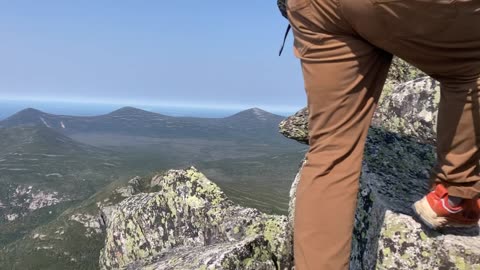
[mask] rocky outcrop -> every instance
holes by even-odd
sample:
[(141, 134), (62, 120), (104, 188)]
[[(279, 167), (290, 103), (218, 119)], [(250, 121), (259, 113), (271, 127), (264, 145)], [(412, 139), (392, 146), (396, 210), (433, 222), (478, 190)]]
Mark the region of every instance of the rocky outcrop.
[[(372, 122), (373, 126), (382, 127), (389, 131), (399, 133), (407, 136), (411, 136), (417, 140), (431, 143), (435, 141), (435, 134), (437, 110), (440, 95), (438, 82), (427, 76), (421, 71), (411, 66), (403, 60), (395, 57), (393, 61), (379, 101), (378, 108), (375, 113)], [(279, 127), (282, 134), (288, 138), (295, 140), (301, 143), (308, 144), (308, 109), (304, 108), (280, 123)]]
[(410, 208), (411, 204), (429, 191), (429, 170), (434, 162), (433, 147), (396, 134), (373, 128), (370, 133), (367, 143), (366, 156), (361, 181), (361, 189), (355, 221), (355, 227), (351, 269), (371, 269), (375, 267), (382, 269), (480, 269), (480, 236), (478, 228), (467, 230), (457, 231), (452, 229), (441, 232), (433, 231), (423, 226), (412, 217), (413, 213)]
[(304, 144), (308, 144), (308, 109), (304, 108), (286, 119), (279, 124), (279, 131), (286, 137), (297, 141)]
[(387, 85), (390, 84), (394, 85), (418, 79), (419, 78), (427, 76), (426, 74), (417, 68), (414, 67), (408, 63), (398, 57), (394, 57), (392, 63), (390, 67), (388, 76), (387, 81)]
[(128, 181), (128, 185), (120, 187), (115, 190), (115, 193), (122, 197), (126, 197), (124, 198), (131, 196), (140, 191), (141, 182), (140, 184), (141, 178), (137, 176), (138, 177), (132, 178), (132, 179)]
[[(386, 84), (384, 91), (372, 121), (373, 126), (385, 128), (388, 131), (397, 133), (411, 137), (419, 142), (432, 143), (436, 142), (436, 129), (438, 105), (440, 98), (440, 86), (438, 82), (429, 77), (422, 77), (417, 79), (396, 85)], [(308, 144), (308, 110), (305, 108), (280, 123), (280, 132), (289, 138)]]
[(115, 269), (119, 268), (136, 269), (291, 269), (292, 255), (286, 245), (285, 227), (287, 222), (286, 216), (268, 215), (252, 208), (247, 208), (236, 205), (226, 197), (220, 188), (193, 167), (185, 170), (170, 170), (166, 174), (154, 176), (151, 183), (161, 191), (150, 193), (140, 193), (126, 199), (108, 212), (104, 218), (106, 225), (106, 237), (105, 246), (101, 253), (100, 262), (102, 269)]
[(435, 143), (438, 106), (440, 98), (440, 86), (438, 82), (429, 77), (421, 77), (421, 78), (394, 86), (393, 89), (385, 88), (385, 92), (375, 113), (373, 120), (373, 125), (385, 128), (390, 131), (412, 137), (422, 142), (431, 143)]

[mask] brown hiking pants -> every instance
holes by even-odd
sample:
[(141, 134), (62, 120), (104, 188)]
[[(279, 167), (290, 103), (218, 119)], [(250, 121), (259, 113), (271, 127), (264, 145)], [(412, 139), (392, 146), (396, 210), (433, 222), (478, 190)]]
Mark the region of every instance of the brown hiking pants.
[(479, 158), (480, 124), (479, 101), (480, 75), (480, 0), (288, 0), (287, 8), (294, 35), (294, 53), (301, 61), (308, 103), (310, 146), (297, 190), (294, 223), (294, 250), (296, 270), (332, 270), (348, 268), (354, 217), (365, 140), (372, 116), (386, 78), (393, 54), (399, 56), (441, 82), (441, 98), (439, 108), (437, 132), (437, 148), (438, 164), (432, 174), (435, 181), (443, 183), (451, 195), (467, 198), (474, 198), (480, 194)]

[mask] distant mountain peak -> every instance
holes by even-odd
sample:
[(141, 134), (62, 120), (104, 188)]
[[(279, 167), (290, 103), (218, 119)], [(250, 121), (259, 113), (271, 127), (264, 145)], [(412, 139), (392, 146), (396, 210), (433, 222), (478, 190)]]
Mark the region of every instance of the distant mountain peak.
[(231, 116), (227, 117), (227, 119), (256, 119), (261, 120), (276, 119), (280, 119), (284, 117), (282, 117), (269, 112), (261, 109), (257, 107), (252, 107), (254, 108), (247, 109), (239, 112)]
[(48, 114), (44, 112), (34, 108), (29, 108), (31, 107), (24, 109), (16, 113), (15, 115), (39, 115)]
[(4, 127), (22, 125), (33, 125), (42, 124), (48, 127), (50, 127), (49, 123), (46, 121), (51, 115), (42, 111), (32, 108), (28, 108), (20, 111), (16, 113), (4, 120), (0, 122), (0, 127)]
[(245, 111), (250, 111), (254, 113), (255, 114), (271, 114), (270, 112), (263, 110), (257, 107), (254, 107)]
[(111, 112), (111, 114), (116, 113), (121, 113), (138, 112), (147, 112), (141, 109), (130, 106), (125, 106), (123, 107), (122, 107), (118, 109)]
[(161, 114), (156, 113), (144, 110), (134, 107), (128, 106), (126, 106), (111, 112), (109, 115), (120, 115), (124, 116), (128, 115), (132, 116), (133, 115), (153, 115), (160, 116)]

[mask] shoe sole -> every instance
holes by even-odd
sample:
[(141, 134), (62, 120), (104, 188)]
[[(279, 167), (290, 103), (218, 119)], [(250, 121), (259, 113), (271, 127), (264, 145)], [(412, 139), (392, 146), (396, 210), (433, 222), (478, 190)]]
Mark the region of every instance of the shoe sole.
[(439, 229), (443, 227), (466, 228), (470, 228), (478, 226), (478, 223), (466, 224), (456, 222), (446, 219), (448, 218), (442, 217), (437, 215), (430, 206), (426, 198), (422, 198), (422, 199), (416, 202), (412, 206), (412, 208), (417, 217), (429, 228), (435, 230)]

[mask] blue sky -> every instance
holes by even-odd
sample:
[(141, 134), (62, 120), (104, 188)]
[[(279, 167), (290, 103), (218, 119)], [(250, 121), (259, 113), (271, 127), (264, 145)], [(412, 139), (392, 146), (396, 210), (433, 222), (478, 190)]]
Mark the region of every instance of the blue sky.
[(104, 0), (88, 1), (17, 0), (0, 2), (0, 85), (0, 99), (62, 100), (107, 103), (115, 103), (228, 107), (235, 106), (256, 107), (302, 108), (306, 101), (299, 62), (292, 54), (292, 36), (287, 41), (286, 48), (282, 56), (278, 58), (278, 52), (287, 23), (277, 10), (276, 0), (262, 1), (245, 0), (237, 1), (214, 0), (204, 1), (167, 1), (163, 0), (111, 1)]

